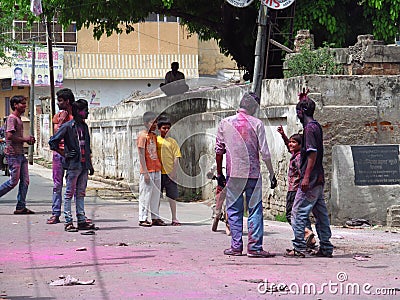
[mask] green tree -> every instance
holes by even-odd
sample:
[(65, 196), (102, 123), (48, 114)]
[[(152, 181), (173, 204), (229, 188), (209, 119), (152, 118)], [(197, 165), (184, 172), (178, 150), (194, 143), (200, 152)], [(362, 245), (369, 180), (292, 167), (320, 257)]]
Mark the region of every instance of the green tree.
[[(13, 20), (19, 20), (23, 19), (27, 20), (32, 21), (36, 19), (30, 12), (30, 2), (25, 0), (0, 0), (0, 65), (10, 65), (12, 61), (12, 57), (9, 55), (10, 51), (14, 51), (21, 54), (28, 49), (22, 45), (21, 45), (19, 41), (13, 38), (12, 33)], [(25, 41), (28, 43), (30, 41)]]
[[(129, 32), (133, 30), (132, 24), (143, 20), (150, 13), (155, 13), (180, 17), (181, 22), (187, 25), (190, 31), (199, 35), (200, 39), (217, 39), (222, 53), (231, 55), (238, 65), (252, 72), (254, 61), (254, 50), (257, 28), (256, 24), (259, 1), (254, 1), (248, 8), (235, 8), (223, 0), (103, 0), (99, 1), (89, 0), (45, 0), (43, 4), (44, 13), (47, 18), (56, 15), (60, 23), (66, 25), (75, 20), (78, 29), (94, 25), (94, 37), (100, 38), (102, 34), (110, 35), (114, 32)], [(400, 0), (298, 0), (292, 5), (296, 5), (296, 13), (294, 23), (294, 30), (309, 29), (315, 38), (315, 43), (317, 47), (322, 45), (324, 41), (339, 47), (354, 45), (358, 34), (374, 34), (375, 38), (392, 43), (399, 28)], [(283, 31), (289, 27), (288, 21), (278, 18), (271, 19), (272, 23)], [(16, 0), (21, 9), (29, 8), (29, 0)], [(0, 0), (2, 11), (6, 12), (2, 5), (14, 5), (15, 0)], [(277, 12), (279, 17), (287, 16), (290, 10), (286, 9)], [(292, 48), (288, 40), (283, 39), (278, 41)]]
[(284, 72), (285, 78), (306, 75), (314, 74), (329, 75), (334, 75), (341, 74), (342, 70), (341, 66), (336, 63), (334, 55), (330, 50), (329, 46), (325, 44), (324, 46), (316, 50), (311, 50), (310, 43), (306, 43), (301, 49), (302, 50), (298, 53), (286, 55), (287, 68)]

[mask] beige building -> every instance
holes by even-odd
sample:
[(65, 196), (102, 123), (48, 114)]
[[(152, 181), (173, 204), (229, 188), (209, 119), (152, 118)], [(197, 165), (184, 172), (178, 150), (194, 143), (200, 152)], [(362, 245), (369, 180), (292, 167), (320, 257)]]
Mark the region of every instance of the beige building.
[[(52, 26), (54, 46), (64, 48), (63, 87), (72, 88), (77, 98), (84, 98), (90, 101), (92, 106), (106, 106), (113, 105), (133, 95), (143, 94), (151, 92), (158, 88), (173, 61), (179, 62), (181, 71), (189, 81), (202, 75), (216, 76), (219, 69), (235, 68), (235, 64), (228, 58), (221, 54), (215, 42), (200, 42), (196, 34), (190, 34), (185, 26), (180, 25), (179, 18), (152, 14), (142, 23), (134, 24), (134, 31), (129, 34), (114, 34), (109, 37), (104, 36), (99, 40), (93, 39), (93, 28), (83, 28), (77, 32), (74, 23), (66, 29), (55, 23)], [(44, 32), (45, 28), (41, 25), (27, 30), (25, 21), (16, 21), (12, 37), (25, 41), (40, 36), (39, 41), (45, 45), (46, 39)], [(11, 89), (0, 90), (0, 116), (6, 114), (7, 97), (19, 93), (29, 96), (30, 87), (11, 87)], [(49, 87), (35, 86), (35, 99), (51, 94)], [(0, 79), (6, 86), (12, 73), (11, 68), (2, 68), (0, 72)]]

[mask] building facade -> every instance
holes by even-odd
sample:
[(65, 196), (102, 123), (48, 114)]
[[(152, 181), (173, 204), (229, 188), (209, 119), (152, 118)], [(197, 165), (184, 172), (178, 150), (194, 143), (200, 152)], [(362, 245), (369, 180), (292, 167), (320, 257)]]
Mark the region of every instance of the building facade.
[[(83, 28), (77, 32), (75, 24), (71, 24), (68, 28), (64, 28), (55, 21), (51, 26), (53, 38), (53, 47), (64, 49), (63, 66), (63, 87), (71, 88), (77, 97), (86, 99), (90, 102), (92, 107), (113, 105), (133, 95), (145, 94), (156, 90), (164, 79), (166, 72), (170, 71), (170, 66), (173, 61), (179, 62), (181, 71), (187, 79), (197, 78), (201, 75), (210, 76), (216, 76), (220, 69), (235, 69), (236, 65), (233, 61), (220, 53), (215, 41), (201, 42), (196, 34), (190, 34), (185, 26), (180, 25), (179, 18), (154, 14), (150, 14), (143, 23), (134, 24), (134, 31), (129, 34), (114, 34), (109, 37), (104, 36), (99, 40), (93, 39), (93, 28)], [(46, 47), (46, 25), (38, 23), (28, 28), (26, 21), (15, 21), (13, 31), (9, 33), (22, 43), (28, 43), (33, 40)], [(2, 85), (0, 92), (0, 116), (7, 115), (7, 98), (19, 92), (29, 97), (30, 87), (10, 87), (8, 83), (12, 78), (12, 67), (0, 67), (0, 78)], [(48, 86), (35, 86), (35, 100), (50, 95), (50, 90)]]

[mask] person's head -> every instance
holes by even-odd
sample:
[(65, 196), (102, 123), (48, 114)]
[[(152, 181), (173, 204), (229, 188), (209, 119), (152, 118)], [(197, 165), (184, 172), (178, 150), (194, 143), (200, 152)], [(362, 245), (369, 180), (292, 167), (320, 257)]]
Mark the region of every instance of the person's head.
[(49, 81), (48, 75), (44, 75), (44, 82), (46, 83), (50, 82)]
[(22, 68), (18, 67), (17, 66), (14, 70), (15, 81), (16, 80), (20, 80), (22, 79), (22, 75), (23, 71)]
[(240, 102), (239, 107), (246, 110), (248, 114), (252, 115), (256, 112), (258, 107), (259, 107), (260, 102), (260, 98), (254, 93), (251, 92), (249, 93), (246, 92), (243, 96)]
[(25, 112), (27, 101), (26, 97), (21, 95), (16, 95), (18, 96), (13, 96), (10, 100), (10, 104), (11, 108), (14, 112), (16, 110), (21, 114)]
[(176, 72), (179, 68), (179, 63), (177, 62), (172, 62), (171, 64), (171, 68), (173, 72)]
[(70, 106), (72, 106), (72, 104), (75, 100), (74, 94), (73, 93), (71, 89), (67, 88), (63, 88), (56, 92), (57, 98), (57, 104), (61, 110), (65, 110)]
[(157, 117), (155, 113), (153, 112), (148, 111), (143, 114), (143, 123), (146, 128), (150, 131), (154, 131), (157, 127)]
[(158, 118), (157, 123), (158, 128), (160, 132), (161, 137), (165, 138), (165, 137), (168, 133), (171, 127), (171, 122), (169, 118), (165, 116), (162, 116)]
[(307, 96), (305, 97), (297, 103), (296, 108), (296, 114), (302, 124), (307, 116), (313, 118), (313, 116), (315, 109), (315, 102)]
[(62, 73), (58, 73), (57, 76), (57, 81), (61, 82), (63, 78), (63, 77)]
[(288, 146), (291, 153), (297, 153), (299, 150), (300, 152), (302, 141), (302, 135), (300, 134), (294, 134), (289, 138), (289, 142)]
[(88, 102), (84, 99), (79, 99), (72, 103), (72, 114), (74, 118), (74, 119), (79, 121), (82, 120), (87, 119), (89, 113), (88, 108)]

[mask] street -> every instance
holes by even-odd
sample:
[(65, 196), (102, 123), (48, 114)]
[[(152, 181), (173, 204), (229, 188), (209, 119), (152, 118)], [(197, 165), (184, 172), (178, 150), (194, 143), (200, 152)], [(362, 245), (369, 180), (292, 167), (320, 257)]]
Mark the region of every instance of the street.
[[(207, 203), (177, 203), (178, 218), (184, 225), (146, 228), (138, 226), (138, 202), (132, 197), (127, 197), (127, 192), (107, 184), (90, 181), (85, 202), (86, 213), (100, 229), (93, 235), (65, 232), (63, 223), (48, 226), (45, 221), (51, 214), (52, 183), (50, 170), (35, 164), (30, 167), (30, 184), (27, 200), (27, 207), (35, 211), (35, 215), (12, 215), (15, 208), (17, 188), (0, 199), (0, 299), (268, 299), (277, 297), (303, 299), (398, 299), (400, 292), (400, 233), (382, 228), (355, 229), (332, 227), (332, 242), (335, 247), (334, 258), (286, 258), (282, 256), (286, 248), (291, 248), (292, 230), (286, 222), (265, 221), (264, 248), (278, 255), (274, 258), (256, 258), (225, 256), (222, 251), (230, 246), (230, 238), (225, 234), (224, 225), (220, 224), (217, 232), (211, 232), (211, 209)], [(96, 280), (92, 285), (50, 286), (51, 282), (59, 279), (60, 275), (69, 275), (82, 281)], [(160, 211), (168, 224), (170, 215), (168, 202), (162, 199)], [(7, 181), (7, 176), (0, 175), (0, 183)], [(245, 246), (248, 240), (244, 237)]]

